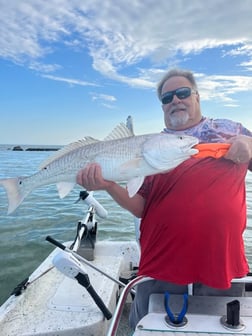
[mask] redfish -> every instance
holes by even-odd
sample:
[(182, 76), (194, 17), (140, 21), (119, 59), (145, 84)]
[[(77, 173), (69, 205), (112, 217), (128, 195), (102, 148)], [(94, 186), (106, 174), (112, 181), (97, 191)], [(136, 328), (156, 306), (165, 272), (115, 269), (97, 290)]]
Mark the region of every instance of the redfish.
[(79, 170), (83, 168), (90, 163), (96, 163), (101, 166), (103, 178), (109, 180), (120, 182), (121, 181), (127, 182), (127, 189), (130, 197), (136, 194), (142, 184), (145, 177), (148, 176), (171, 170), (190, 157), (199, 151), (192, 147), (198, 143), (198, 139), (194, 137), (185, 135), (175, 135), (160, 133), (135, 136), (124, 124), (119, 124), (105, 140), (101, 141), (88, 137), (74, 143), (70, 144), (58, 151), (41, 165), (40, 170), (31, 176), (2, 179), (0, 179), (0, 185), (4, 187), (7, 193), (9, 203), (8, 210), (8, 214), (12, 213), (34, 189), (44, 185), (56, 184), (57, 186), (60, 198), (65, 197), (73, 188), (76, 182), (76, 176)]

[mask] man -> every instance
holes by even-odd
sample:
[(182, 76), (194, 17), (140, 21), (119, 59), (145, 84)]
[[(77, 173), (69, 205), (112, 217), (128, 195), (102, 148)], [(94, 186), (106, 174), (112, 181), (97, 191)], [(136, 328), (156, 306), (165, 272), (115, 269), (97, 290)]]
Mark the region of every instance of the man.
[(245, 255), (242, 235), (246, 225), (245, 177), (248, 169), (252, 170), (252, 133), (239, 123), (221, 119), (213, 120), (203, 117), (200, 108), (200, 98), (195, 80), (191, 72), (177, 69), (168, 72), (160, 82), (157, 90), (164, 114), (165, 127), (164, 132), (171, 133), (192, 135), (198, 138), (200, 142), (229, 142), (231, 146), (224, 158), (216, 159), (210, 157), (201, 159), (190, 158), (168, 173), (147, 177), (138, 193), (130, 199), (126, 190), (114, 182), (106, 181), (102, 178), (100, 166), (93, 164), (80, 171), (77, 178), (77, 182), (89, 190), (104, 189), (123, 207), (141, 219), (141, 234), (140, 238), (141, 252), (141, 258), (139, 268), (139, 275), (149, 276), (157, 280), (150, 281), (139, 286), (132, 309), (130, 318), (132, 327), (147, 313), (148, 301), (150, 292), (162, 292), (167, 289), (172, 292), (181, 293), (185, 292), (187, 284), (194, 283), (198, 294), (224, 293), (228, 295), (234, 295), (231, 286), (231, 279), (245, 276), (249, 270)]

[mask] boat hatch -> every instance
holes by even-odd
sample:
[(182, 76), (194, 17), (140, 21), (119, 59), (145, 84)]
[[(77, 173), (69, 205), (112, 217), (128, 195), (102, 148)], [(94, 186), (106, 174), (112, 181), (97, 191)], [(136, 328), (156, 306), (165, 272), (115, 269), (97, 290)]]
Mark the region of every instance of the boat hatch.
[[(82, 312), (97, 310), (97, 308), (91, 296), (87, 294), (85, 288), (80, 285), (75, 281), (67, 277), (65, 277), (58, 287), (54, 294), (48, 302), (48, 308), (53, 310), (66, 311), (77, 311)], [(112, 288), (113, 282), (102, 275), (93, 270), (88, 269), (88, 273), (90, 277), (92, 286), (96, 289), (99, 294), (105, 301), (109, 301), (107, 296), (111, 295), (109, 288)], [(106, 270), (111, 273), (111, 271), (116, 278), (120, 273), (122, 259), (117, 257), (107, 257), (102, 266), (100, 263), (102, 269)], [(112, 269), (108, 265), (113, 265), (113, 269)], [(109, 258), (112, 260), (107, 264)]]

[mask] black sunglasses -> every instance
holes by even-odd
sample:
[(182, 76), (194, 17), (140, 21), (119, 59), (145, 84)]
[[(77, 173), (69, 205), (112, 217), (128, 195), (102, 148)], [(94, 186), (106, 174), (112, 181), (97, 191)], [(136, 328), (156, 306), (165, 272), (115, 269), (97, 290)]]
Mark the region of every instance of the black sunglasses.
[(182, 87), (172, 91), (169, 91), (165, 93), (161, 96), (161, 101), (163, 105), (171, 103), (173, 99), (174, 95), (175, 95), (180, 99), (184, 99), (188, 97), (193, 93), (194, 93), (198, 92), (188, 87)]

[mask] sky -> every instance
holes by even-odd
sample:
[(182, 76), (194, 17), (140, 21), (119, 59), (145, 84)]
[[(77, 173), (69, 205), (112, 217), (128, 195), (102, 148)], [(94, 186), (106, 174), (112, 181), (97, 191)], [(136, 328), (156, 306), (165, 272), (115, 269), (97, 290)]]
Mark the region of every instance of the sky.
[(211, 0), (206, 2), (201, 0), (81, 0), (0, 0), (1, 15), (0, 28), (0, 144), (29, 144), (64, 145), (87, 136), (92, 136), (102, 140), (119, 122), (125, 122), (128, 115), (132, 115), (135, 134), (155, 133), (163, 129), (164, 125), (161, 105), (156, 95), (156, 85), (167, 70), (177, 67), (193, 71), (198, 85), (203, 115), (213, 118), (226, 118), (241, 122), (245, 127), (252, 129), (251, 107), (252, 101), (252, 1)]

